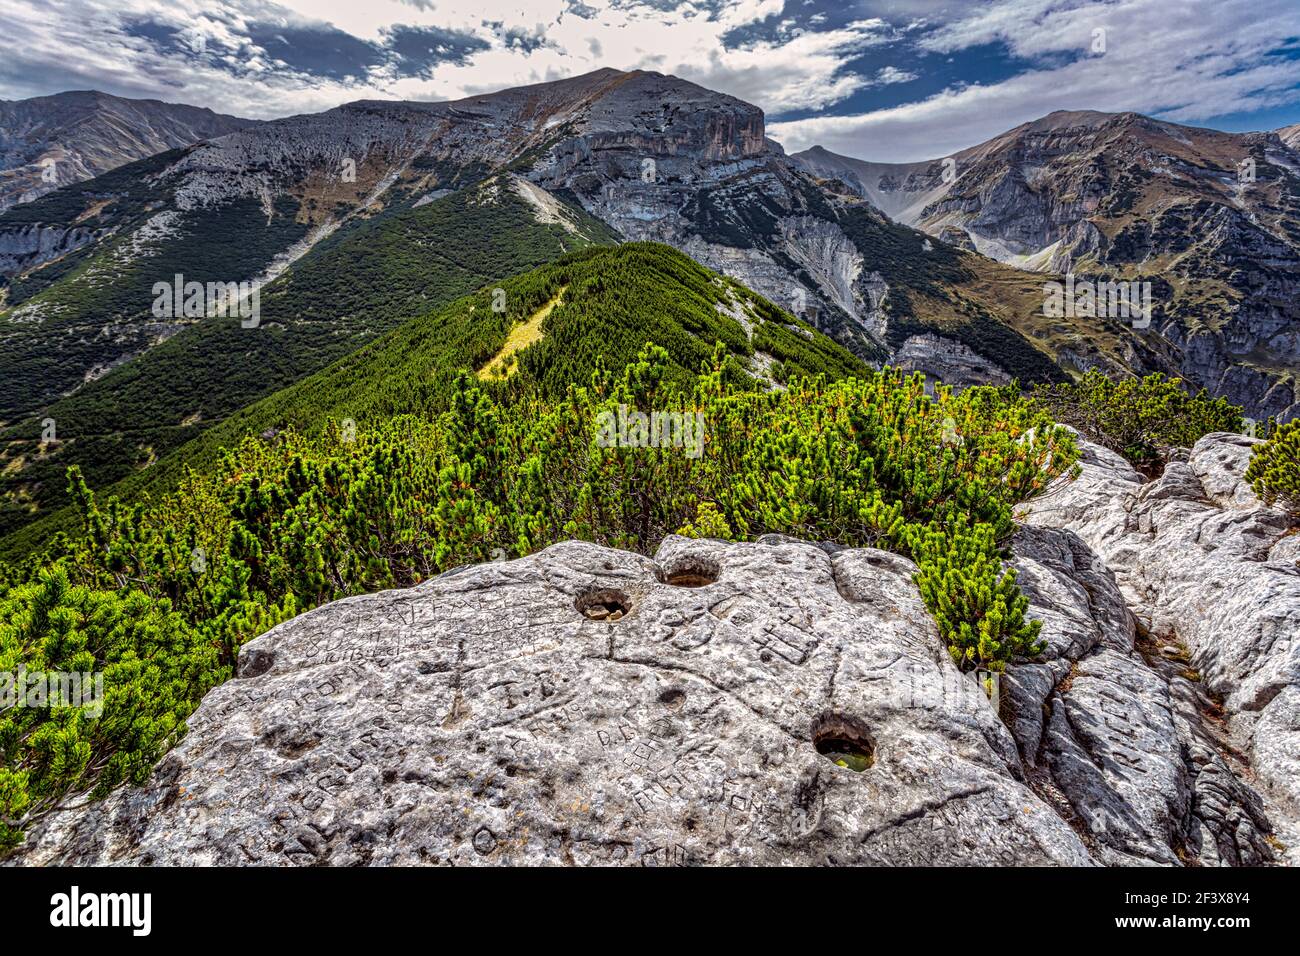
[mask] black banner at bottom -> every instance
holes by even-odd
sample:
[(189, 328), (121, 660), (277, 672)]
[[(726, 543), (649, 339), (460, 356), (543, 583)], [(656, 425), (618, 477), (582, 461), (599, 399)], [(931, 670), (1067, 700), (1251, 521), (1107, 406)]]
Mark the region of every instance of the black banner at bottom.
[(317, 940), (335, 945), (393, 931), (456, 926), (486, 929), (497, 945), (536, 945), (538, 927), (550, 927), (573, 943), (631, 942), (676, 927), (697, 939), (714, 933), (731, 943), (752, 935), (770, 942), (770, 932), (786, 927), (853, 938), (865, 934), (916, 934), (927, 942), (973, 939), (1012, 925), (1018, 938), (1038, 930), (1081, 942), (1102, 937), (1187, 938), (1194, 933), (1222, 945), (1259, 930), (1281, 932), (1284, 906), (1294, 905), (1298, 882), (1288, 869), (799, 869), (551, 870), (493, 869), (20, 869), (0, 869), (0, 881), (12, 939), (39, 936), (103, 937), (128, 946), (203, 940), (219, 943), (257, 940), (259, 947), (281, 938), (298, 946)]

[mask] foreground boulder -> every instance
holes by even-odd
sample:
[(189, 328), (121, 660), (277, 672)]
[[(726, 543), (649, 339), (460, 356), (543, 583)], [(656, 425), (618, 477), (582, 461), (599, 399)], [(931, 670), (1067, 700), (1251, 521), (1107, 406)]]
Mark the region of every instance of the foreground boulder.
[(100, 804), (50, 817), (28, 840), (19, 862), (175, 864), (1088, 864), (1094, 860), (1070, 823), (1027, 785), (1015, 740), (980, 687), (955, 669), (914, 586), (910, 562), (876, 549), (829, 551), (781, 538), (741, 544), (669, 538), (654, 559), (580, 543), (565, 543), (517, 561), (476, 566), (417, 587), (339, 601), (285, 623), (243, 648), (237, 678), (210, 692), (190, 722), (190, 732), (142, 789), (121, 788)]
[(1007, 717), (1032, 785), (1078, 826), (1096, 860), (1112, 865), (1197, 863), (1203, 865), (1257, 865), (1272, 861), (1271, 828), (1261, 799), (1249, 782), (1250, 768), (1221, 729), (1216, 704), (1187, 664), (1181, 649), (1171, 658), (1142, 636), (1112, 574), (1077, 533), (1031, 526), (1021, 527), (1012, 543), (1019, 584), (1029, 601), (1029, 616), (1041, 621), (1046, 648), (1039, 661), (1011, 666), (1003, 682)]

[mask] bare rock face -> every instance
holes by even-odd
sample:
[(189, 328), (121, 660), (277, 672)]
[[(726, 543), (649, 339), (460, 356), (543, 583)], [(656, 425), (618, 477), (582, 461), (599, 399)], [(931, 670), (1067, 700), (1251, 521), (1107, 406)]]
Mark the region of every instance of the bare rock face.
[(33, 200), (63, 185), (87, 180), (132, 161), (250, 126), (255, 122), (215, 113), (208, 109), (150, 100), (125, 99), (95, 91), (76, 91), (16, 101), (0, 101), (0, 211)]
[(959, 391), (969, 386), (986, 384), (1006, 385), (1012, 378), (1003, 370), (959, 341), (930, 333), (909, 336), (893, 356), (892, 363), (895, 367), (908, 371), (919, 371)]
[(96, 231), (82, 226), (67, 228), (34, 224), (26, 224), (0, 230), (0, 275), (12, 275), (34, 264), (38, 264), (72, 252), (101, 237)]
[(1095, 858), (1110, 865), (1199, 863), (1203, 865), (1257, 865), (1271, 861), (1270, 826), (1261, 800), (1248, 781), (1249, 769), (1217, 728), (1214, 703), (1197, 682), (1189, 679), (1181, 651), (1170, 658), (1138, 636), (1136, 624), (1109, 569), (1073, 531), (1026, 526), (1013, 539), (1014, 563), (1033, 618), (1043, 621), (1042, 635), (1048, 645), (1040, 661), (1011, 668), (1004, 682), (1012, 718), (1010, 722), (1034, 786), (1082, 828)]
[[(1200, 707), (1218, 707), (1209, 695), (1221, 700), (1225, 718), (1218, 752), (1238, 750), (1250, 761), (1244, 778), (1257, 782), (1290, 863), (1296, 862), (1300, 835), (1300, 621), (1300, 555), (1294, 523), (1284, 512), (1262, 505), (1242, 479), (1255, 440), (1237, 435), (1211, 433), (1195, 444), (1185, 463), (1171, 462), (1160, 479), (1147, 483), (1118, 456), (1085, 442), (1081, 477), (1062, 483), (1028, 507), (1027, 524), (1041, 528), (1069, 529), (1079, 535), (1112, 572), (1151, 649), (1167, 660), (1169, 707), (1175, 724)], [(1216, 732), (1213, 722), (1191, 722), (1184, 728), (1185, 758), (1197, 766), (1203, 793), (1193, 788), (1192, 799), (1219, 821), (1205, 823), (1221, 837), (1254, 815), (1254, 810), (1220, 812), (1225, 782), (1233, 776), (1227, 764), (1210, 758)], [(1255, 839), (1247, 834), (1235, 848), (1216, 837), (1212, 842), (1230, 858), (1236, 851), (1249, 858)]]
[(120, 789), (101, 804), (55, 816), (30, 837), (20, 862), (179, 864), (788, 864), (1087, 864), (1093, 860), (1071, 825), (1025, 784), (1015, 741), (976, 682), (955, 669), (911, 580), (913, 565), (884, 551), (832, 549), (778, 538), (743, 544), (669, 538), (655, 559), (569, 542), (517, 561), (475, 566), (411, 589), (342, 600), (285, 623), (244, 647), (237, 678), (209, 693), (191, 721), (189, 734), (142, 789)]

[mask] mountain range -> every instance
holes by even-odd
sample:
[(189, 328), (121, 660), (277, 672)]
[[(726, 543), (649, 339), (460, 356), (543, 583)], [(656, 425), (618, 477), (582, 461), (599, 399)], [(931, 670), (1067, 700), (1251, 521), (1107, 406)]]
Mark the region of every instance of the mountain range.
[[(942, 161), (894, 166), (867, 163), (815, 149), (791, 156), (766, 136), (761, 109), (661, 73), (605, 71), (443, 103), (361, 101), (320, 113), (255, 124), (218, 116), (161, 134), (163, 104), (110, 111), (116, 123), (138, 114), (143, 158), (14, 206), (0, 216), (0, 358), (8, 374), (0, 390), (0, 533), (22, 533), (8, 544), (25, 549), (60, 521), (66, 466), (77, 463), (95, 487), (171, 472), (203, 432), (414, 320), (482, 287), (589, 245), (648, 240), (672, 246), (826, 333), (866, 363), (917, 369), (950, 384), (1063, 381), (1093, 367), (1116, 377), (1162, 371), (1229, 398), (1257, 418), (1295, 415), (1299, 321), (1293, 301), (1300, 264), (1295, 219), (1300, 163), (1294, 130), (1249, 135), (1197, 130), (1129, 114), (1057, 113)], [(1044, 282), (1068, 275), (1081, 280), (1136, 279), (1153, 287), (1151, 322), (1085, 314), (1045, 315)], [(261, 297), (256, 327), (208, 315), (156, 314), (154, 286), (176, 278), (203, 283), (245, 283)], [(259, 428), (286, 425), (258, 412)], [(1253, 181), (1237, 181), (1251, 160)]]
[(1295, 126), (1269, 133), (1236, 134), (1169, 124), (1132, 113), (1077, 112), (1057, 112), (949, 157), (913, 164), (869, 163), (814, 148), (792, 157), (804, 170), (842, 182), (897, 221), (1023, 270), (1101, 279), (1141, 277), (1156, 287), (1151, 329), (1164, 341), (1156, 346), (1175, 373), (1245, 406), (1252, 415), (1294, 415), (1296, 363), (1300, 350), (1300, 314), (1295, 303), (1300, 272), (1300, 167)]

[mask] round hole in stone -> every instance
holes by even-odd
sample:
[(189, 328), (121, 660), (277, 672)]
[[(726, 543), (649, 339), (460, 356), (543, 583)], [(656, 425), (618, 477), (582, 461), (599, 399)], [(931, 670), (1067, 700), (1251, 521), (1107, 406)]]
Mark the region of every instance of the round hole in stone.
[(684, 705), (686, 698), (686, 692), (678, 688), (672, 688), (662, 692), (659, 696), (659, 702), (663, 704), (671, 710), (678, 710)]
[(857, 772), (865, 771), (875, 763), (875, 743), (860, 723), (853, 719), (837, 715), (825, 715), (815, 720), (813, 728), (813, 742), (817, 751), (839, 767)]
[(598, 621), (613, 622), (620, 620), (630, 612), (632, 605), (629, 597), (622, 591), (610, 588), (591, 590), (579, 596), (575, 603), (576, 609), (587, 618)]
[(699, 557), (691, 556), (674, 563), (664, 574), (663, 579), (666, 584), (677, 587), (692, 588), (704, 587), (715, 582), (720, 574), (720, 568), (715, 562)]
[(237, 661), (237, 678), (242, 679), (254, 678), (266, 673), (275, 665), (275, 652), (256, 648), (246, 648)]

